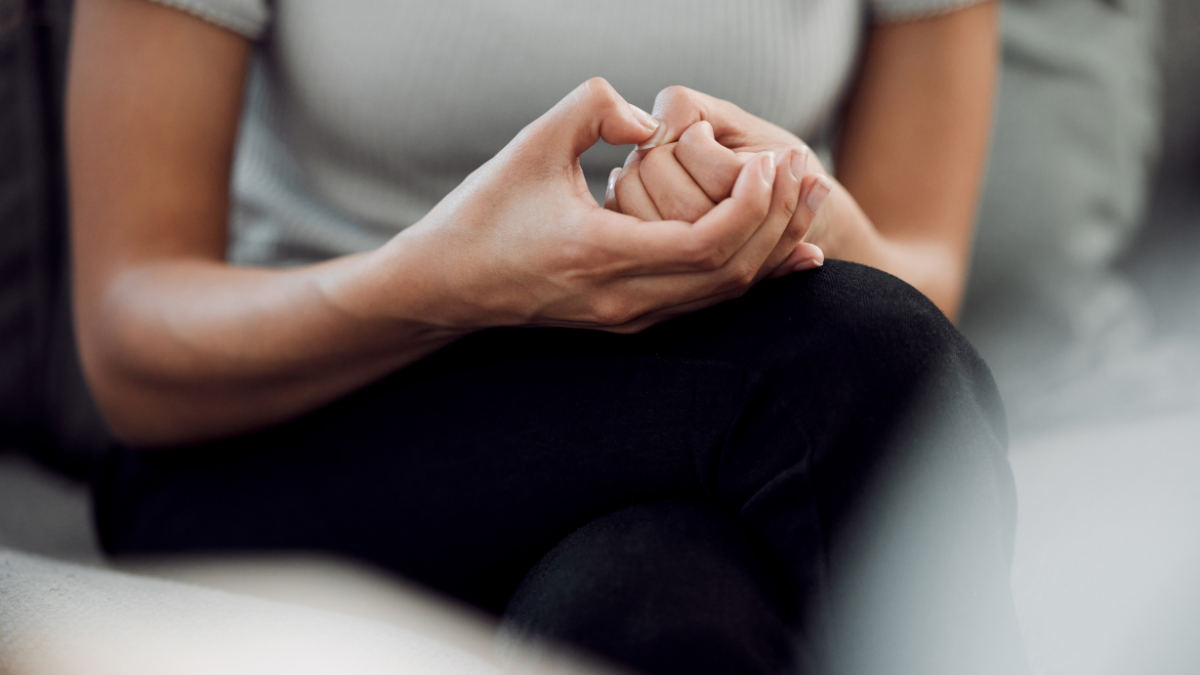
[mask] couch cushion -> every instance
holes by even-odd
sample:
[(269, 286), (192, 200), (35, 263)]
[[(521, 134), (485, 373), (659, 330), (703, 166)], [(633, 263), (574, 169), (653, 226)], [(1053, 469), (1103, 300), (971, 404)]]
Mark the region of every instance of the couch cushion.
[(979, 216), (972, 273), (960, 326), (986, 357), (996, 375), (1016, 433), (1096, 416), (1163, 408), (1190, 397), (1188, 381), (1200, 380), (1200, 361), (1191, 345), (1151, 341), (1149, 314), (1134, 289), (1110, 267), (1142, 221), (1149, 177), (1158, 146), (1159, 78), (1156, 48), (1160, 33), (1160, 0), (1011, 0), (1003, 6), (1003, 66), (987, 182)]

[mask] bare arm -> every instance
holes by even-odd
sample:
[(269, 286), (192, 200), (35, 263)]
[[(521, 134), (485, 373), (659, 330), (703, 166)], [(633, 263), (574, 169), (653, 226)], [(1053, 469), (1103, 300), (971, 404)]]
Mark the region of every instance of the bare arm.
[(231, 162), (250, 48), (247, 40), (179, 12), (138, 0), (80, 3), (73, 45), (68, 107), (76, 313), (83, 361), (92, 386), (115, 432), (132, 443), (153, 444), (204, 438), (253, 428), (327, 401), (448, 342), (453, 336), (411, 322), (374, 320), (352, 315), (333, 298), (329, 288), (355, 261), (347, 259), (316, 267), (285, 271), (239, 269), (224, 265)]
[(827, 227), (827, 254), (867, 264), (895, 274), (921, 290), (952, 318), (958, 314), (968, 270), (973, 226), (985, 167), (998, 59), (997, 3), (989, 2), (931, 19), (877, 27), (870, 36), (860, 78), (848, 107), (842, 139), (836, 157), (838, 179), (849, 195), (833, 195), (828, 216), (843, 225)]
[(474, 330), (493, 325), (567, 325), (629, 332), (744, 291), (775, 248), (794, 211), (797, 182), (786, 170), (777, 172), (765, 153), (746, 165), (731, 196), (696, 223), (666, 222), (650, 231), (634, 218), (599, 209), (588, 193), (577, 157), (600, 137), (613, 144), (638, 143), (653, 133), (656, 122), (628, 104), (602, 79), (586, 82), (523, 132), (420, 221), (378, 250), (292, 270), (242, 269), (225, 264), (231, 162), (250, 48), (246, 40), (188, 15), (142, 0), (83, 0), (77, 9), (68, 96), (68, 132), (77, 331), (85, 372), (106, 418), (121, 439), (134, 446), (162, 446), (204, 441), (267, 426), (307, 412), (393, 371)]

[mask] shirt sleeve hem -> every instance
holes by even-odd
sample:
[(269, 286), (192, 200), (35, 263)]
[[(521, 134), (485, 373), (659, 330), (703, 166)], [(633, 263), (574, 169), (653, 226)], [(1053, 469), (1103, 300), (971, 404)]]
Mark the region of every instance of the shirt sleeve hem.
[(872, 22), (876, 24), (886, 24), (901, 23), (933, 18), (955, 12), (989, 0), (955, 0), (950, 2), (942, 2), (923, 7), (884, 7), (874, 6), (872, 13)]
[(215, 7), (211, 5), (193, 0), (152, 0), (155, 2), (187, 13), (253, 40), (258, 39), (264, 31), (266, 22), (262, 20), (240, 14), (232, 10)]

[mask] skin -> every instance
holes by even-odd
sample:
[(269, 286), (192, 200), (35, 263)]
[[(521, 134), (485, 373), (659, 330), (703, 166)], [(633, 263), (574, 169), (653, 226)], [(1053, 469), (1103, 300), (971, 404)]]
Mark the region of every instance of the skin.
[[(987, 2), (928, 19), (876, 27), (869, 34), (859, 77), (851, 96), (835, 158), (837, 177), (806, 184), (801, 206), (790, 229), (831, 257), (862, 263), (889, 272), (916, 287), (953, 319), (957, 316), (966, 282), (973, 226), (985, 166), (999, 53), (997, 3)], [(661, 92), (653, 112), (666, 122), (655, 137), (633, 156), (616, 179), (610, 208), (650, 220), (657, 215), (698, 217), (727, 189), (749, 152), (805, 147), (799, 138), (728, 103), (679, 86)], [(678, 149), (688, 147), (688, 134), (704, 134), (731, 151), (724, 157), (685, 152), (664, 153), (659, 150), (678, 141)], [(816, 259), (815, 251), (800, 245), (782, 269)], [(702, 120), (711, 126), (696, 129)]]
[[(250, 49), (247, 40), (183, 13), (139, 0), (83, 0), (77, 10), (68, 93), (68, 144), (72, 197), (76, 326), (85, 372), (106, 418), (119, 438), (131, 446), (152, 448), (199, 442), (270, 426), (309, 412), (479, 329), (502, 325), (555, 325), (629, 332), (742, 294), (762, 278), (812, 266), (824, 250), (849, 257), (860, 249), (878, 257), (850, 257), (893, 271), (892, 256), (921, 269), (937, 257), (903, 256), (886, 234), (924, 232), (913, 216), (889, 220), (888, 211), (915, 202), (922, 217), (939, 198), (906, 193), (942, 178), (957, 186), (942, 166), (962, 158), (896, 143), (881, 148), (908, 153), (882, 160), (886, 171), (845, 171), (874, 147), (857, 139), (873, 123), (895, 132), (894, 118), (919, 120), (931, 104), (900, 96), (870, 73), (897, 67), (889, 55), (904, 45), (873, 35), (839, 157), (841, 185), (828, 180), (794, 136), (715, 99), (679, 88), (665, 89), (655, 106), (657, 121), (628, 104), (603, 80), (590, 80), (537, 120), (422, 219), (376, 251), (289, 270), (246, 269), (225, 264), (230, 169)], [(639, 157), (643, 188), (663, 201), (672, 190), (658, 179), (677, 162), (705, 195), (684, 191), (652, 218), (599, 208), (589, 196), (577, 157), (600, 138), (611, 144), (675, 145), (671, 158), (663, 151)], [(914, 182), (911, 157), (919, 157), (930, 179)], [(986, 138), (986, 114), (965, 126), (982, 125), (978, 166)], [(918, 108), (911, 114), (885, 110), (905, 102)], [(972, 176), (981, 172), (972, 165), (951, 167)], [(899, 183), (872, 187), (881, 174)], [(928, 64), (919, 60), (893, 78)], [(694, 138), (681, 136), (701, 120)]]
[(72, 199), (76, 323), (85, 374), (114, 433), (132, 447), (163, 447), (229, 436), (285, 421), (343, 396), (477, 329), (503, 325), (570, 326), (629, 332), (739, 295), (788, 256), (792, 241), (783, 239), (797, 205), (800, 179), (774, 163), (790, 154), (757, 153), (738, 174), (731, 196), (694, 222), (664, 221), (649, 229), (637, 218), (602, 209), (591, 198), (577, 158), (601, 137), (610, 144), (633, 144), (649, 139), (660, 123), (625, 102), (603, 79), (589, 80), (537, 120), (419, 221), (376, 251), (290, 270), (242, 269), (224, 263), (232, 154), (250, 48), (247, 41), (184, 13), (139, 0), (86, 0), (77, 9), (68, 94), (67, 126)]
[[(733, 151), (717, 142), (711, 124), (702, 120), (687, 128), (678, 141), (631, 153), (624, 167), (613, 170), (610, 176), (604, 208), (633, 215), (647, 221), (674, 219), (693, 221), (701, 217), (721, 201), (729, 197), (735, 179), (753, 153)], [(805, 145), (792, 148), (780, 148), (779, 162), (789, 161), (793, 175), (800, 176), (801, 184), (797, 209), (781, 241), (781, 247), (791, 250), (790, 255), (768, 272), (771, 277), (812, 269), (823, 265), (824, 253), (819, 247), (801, 240), (809, 230), (832, 185), (819, 163)]]

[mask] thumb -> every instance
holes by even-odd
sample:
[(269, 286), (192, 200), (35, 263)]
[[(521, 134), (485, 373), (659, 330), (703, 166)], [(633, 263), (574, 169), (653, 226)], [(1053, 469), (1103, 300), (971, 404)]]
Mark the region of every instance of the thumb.
[(612, 145), (624, 145), (641, 143), (652, 137), (661, 124), (644, 111), (626, 102), (604, 78), (596, 77), (584, 82), (527, 129), (530, 141), (540, 146), (542, 151), (566, 159), (575, 160), (600, 139)]

